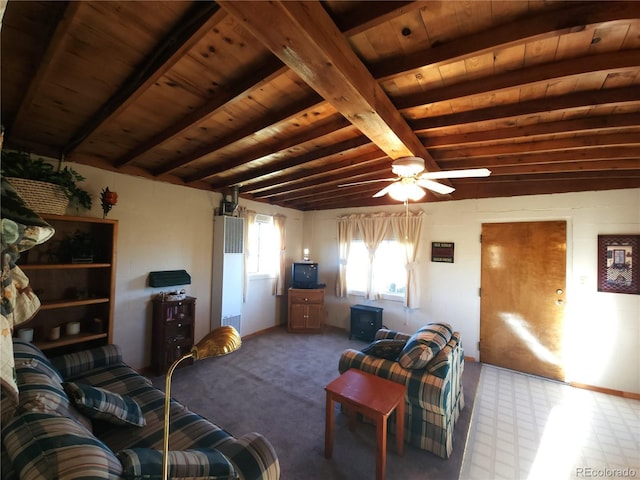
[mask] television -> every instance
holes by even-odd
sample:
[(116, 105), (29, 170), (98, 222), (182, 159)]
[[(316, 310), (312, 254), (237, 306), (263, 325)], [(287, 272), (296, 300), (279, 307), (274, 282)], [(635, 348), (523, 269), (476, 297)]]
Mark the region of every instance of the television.
[(292, 265), (292, 288), (309, 289), (318, 288), (318, 263), (310, 262), (294, 262)]

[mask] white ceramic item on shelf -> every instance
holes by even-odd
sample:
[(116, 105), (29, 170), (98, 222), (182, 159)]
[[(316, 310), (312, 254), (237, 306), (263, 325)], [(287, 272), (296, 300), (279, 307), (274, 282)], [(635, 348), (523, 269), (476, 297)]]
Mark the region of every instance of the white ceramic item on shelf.
[(20, 329), (18, 332), (18, 336), (21, 340), (29, 342), (33, 341), (34, 330), (31, 328), (23, 328), (25, 329)]
[(48, 340), (53, 341), (58, 340), (60, 337), (60, 326), (55, 326), (57, 327), (53, 327), (49, 332)]
[(78, 322), (70, 322), (66, 324), (65, 331), (66, 335), (77, 335), (80, 331), (80, 323)]

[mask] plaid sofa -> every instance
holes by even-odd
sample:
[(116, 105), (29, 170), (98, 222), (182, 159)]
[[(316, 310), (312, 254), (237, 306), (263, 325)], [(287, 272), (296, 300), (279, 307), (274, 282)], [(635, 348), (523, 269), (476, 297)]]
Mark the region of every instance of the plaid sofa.
[[(123, 362), (119, 348), (113, 344), (48, 360), (34, 345), (14, 339), (14, 355), (19, 396), (17, 401), (3, 390), (1, 409), (2, 442), (0, 463), (2, 479), (62, 479), (81, 478), (104, 479), (140, 479), (161, 478), (164, 425), (164, 393), (153, 386), (150, 380), (139, 374)], [(277, 480), (280, 476), (280, 466), (275, 452), (270, 443), (259, 433), (250, 433), (237, 438), (172, 399), (170, 409), (170, 473), (172, 478), (251, 479)], [(97, 401), (79, 402), (88, 390), (101, 393)], [(86, 407), (96, 407), (101, 416), (92, 414)], [(109, 414), (119, 418), (117, 423), (108, 419)]]
[[(405, 424), (405, 441), (421, 449), (429, 451), (442, 458), (449, 458), (453, 450), (453, 433), (455, 424), (464, 405), (462, 374), (464, 367), (464, 353), (460, 343), (460, 333), (451, 331), (450, 338), (444, 340), (445, 347), (433, 352), (434, 356), (423, 368), (405, 368), (396, 360), (381, 358), (352, 349), (348, 349), (342, 353), (339, 362), (339, 372), (343, 373), (349, 369), (354, 368), (403, 384), (407, 386)], [(399, 340), (409, 342), (413, 335), (380, 328), (375, 335), (375, 341), (384, 339)], [(395, 412), (389, 419), (389, 431), (395, 431)]]

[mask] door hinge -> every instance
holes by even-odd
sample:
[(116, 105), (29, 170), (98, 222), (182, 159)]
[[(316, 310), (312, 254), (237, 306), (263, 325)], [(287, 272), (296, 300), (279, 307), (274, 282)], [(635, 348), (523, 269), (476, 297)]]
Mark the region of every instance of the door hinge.
[(479, 238), (479, 242), (482, 243), (482, 234), (480, 234)]
[(478, 290), (478, 294), (481, 298), (481, 287), (480, 286)]
[(478, 352), (480, 351), (481, 343), (479, 340), (477, 343), (477, 348)]

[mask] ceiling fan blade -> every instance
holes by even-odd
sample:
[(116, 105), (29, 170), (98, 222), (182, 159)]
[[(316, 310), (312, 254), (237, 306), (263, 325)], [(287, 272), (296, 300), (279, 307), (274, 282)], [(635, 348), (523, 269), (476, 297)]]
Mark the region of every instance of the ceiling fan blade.
[(434, 180), (436, 179), (459, 178), (486, 177), (490, 175), (491, 171), (485, 168), (480, 168), (476, 169), (472, 169), (454, 170), (446, 171), (430, 172), (424, 173), (418, 178), (423, 179), (430, 179)]
[(385, 181), (387, 182), (391, 181), (395, 181), (398, 179), (396, 178), (384, 178), (386, 179), (381, 179), (367, 180), (356, 182), (341, 184), (337, 186), (339, 187), (356, 186), (365, 184), (381, 182)]
[(428, 179), (423, 178), (419, 178), (416, 183), (420, 186), (441, 194), (448, 194), (452, 193), (455, 189), (453, 188)]
[(373, 195), (373, 198), (376, 198), (381, 197), (387, 194), (395, 182), (387, 186)]

